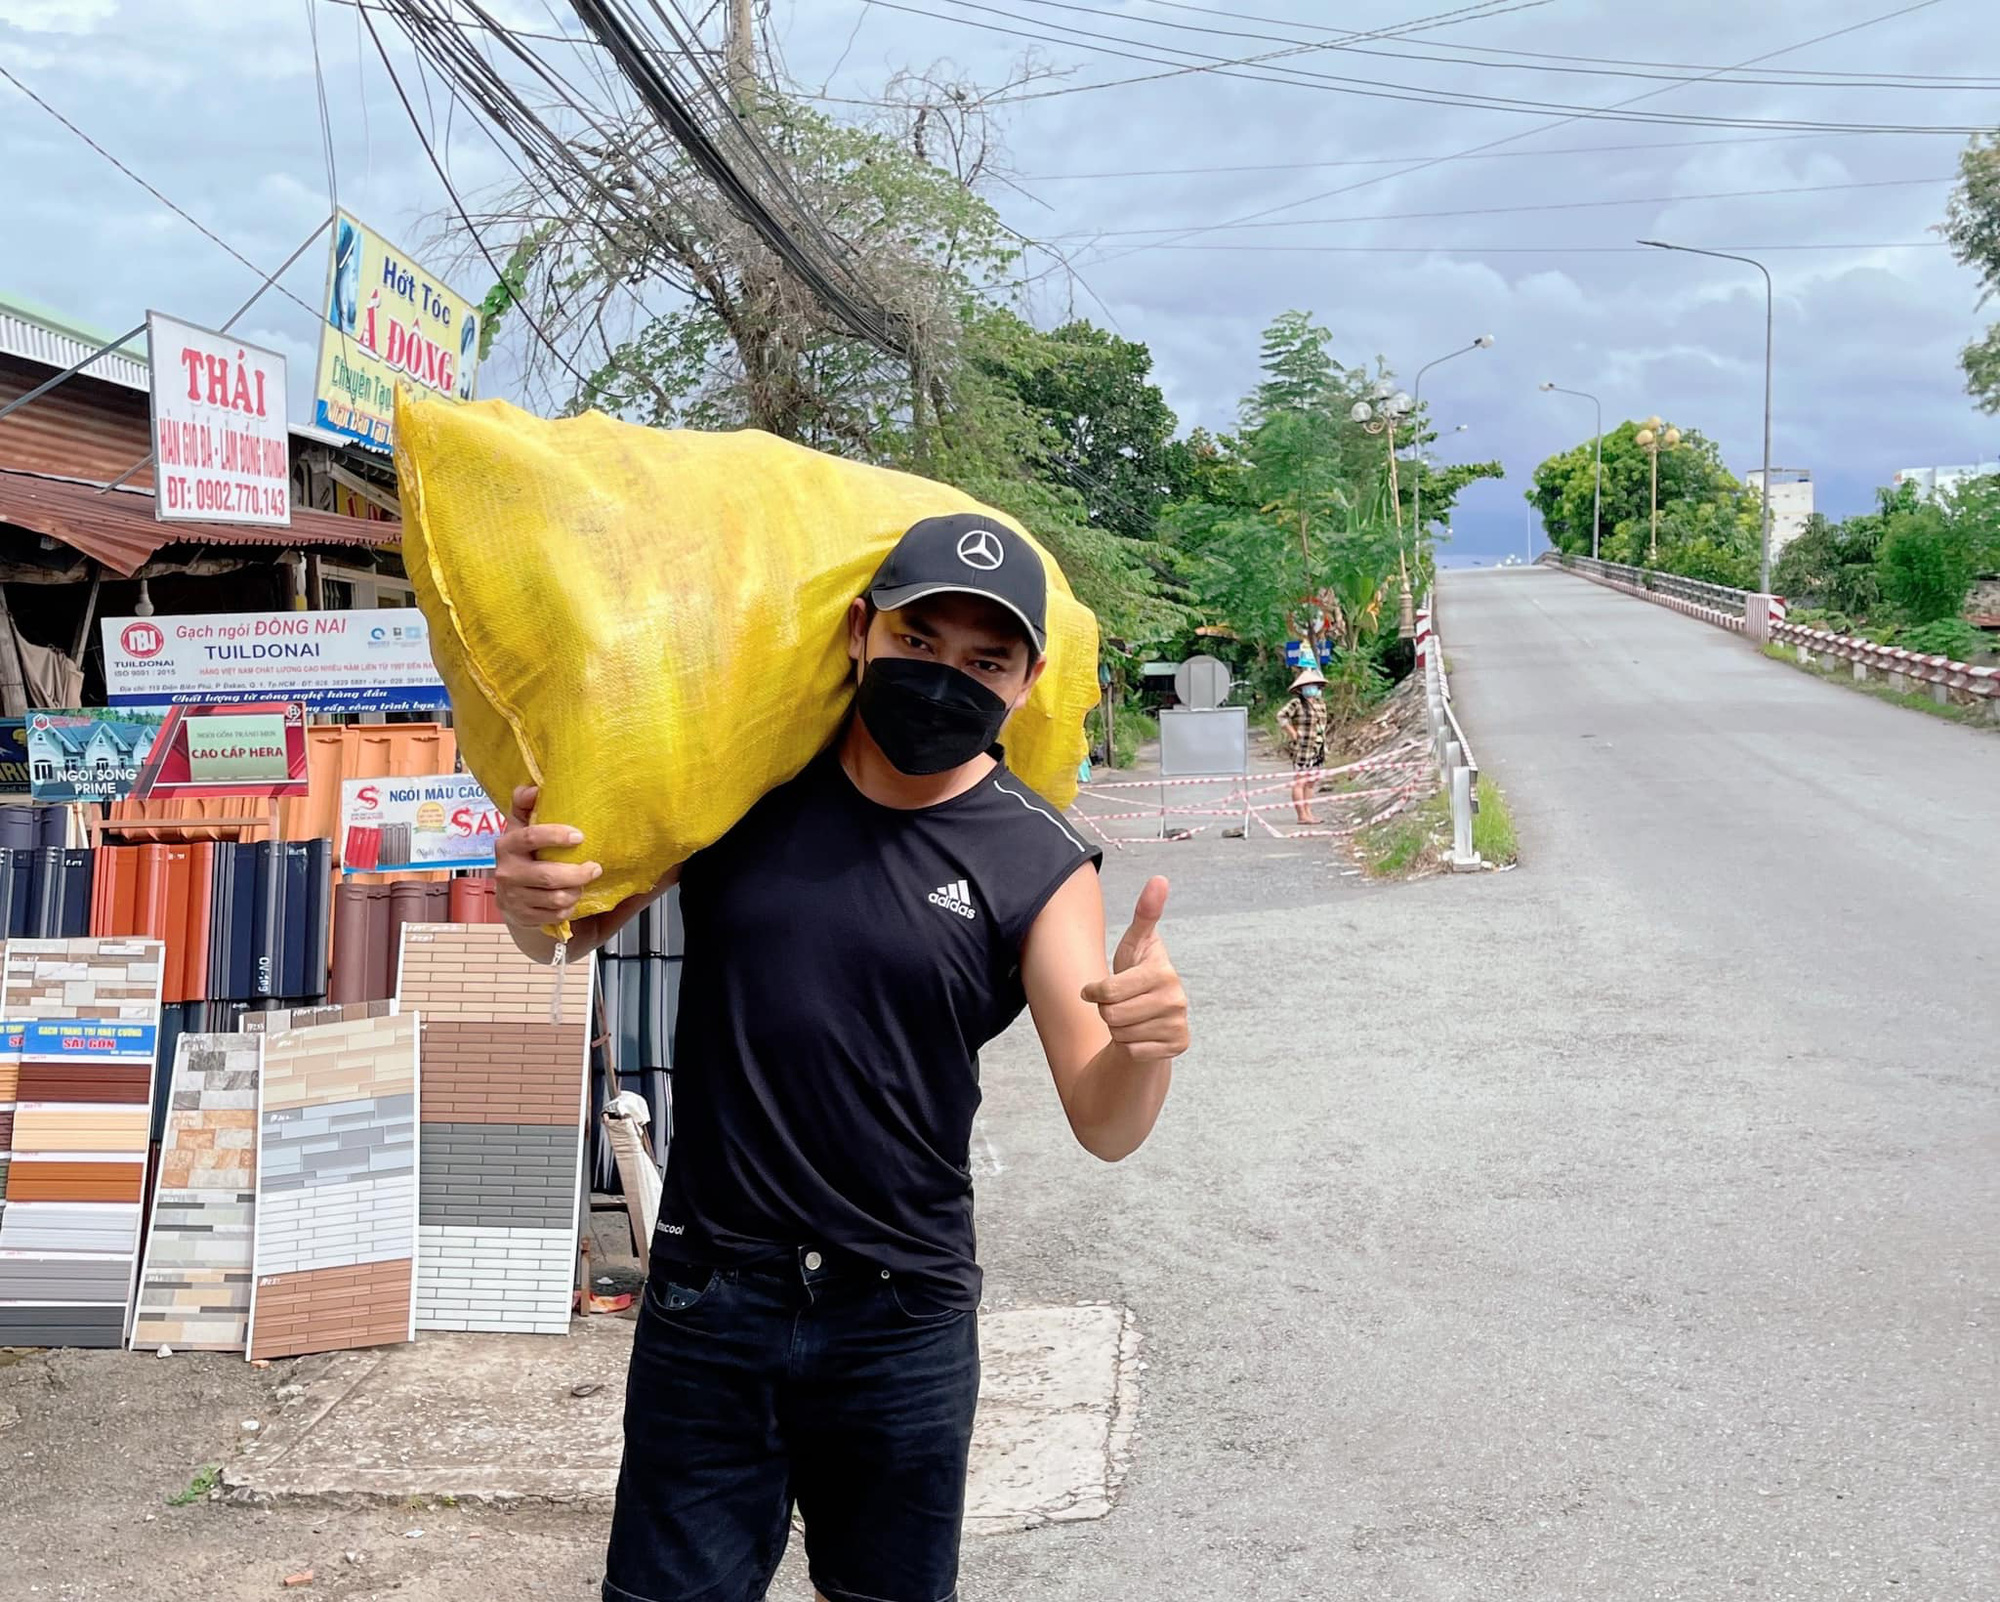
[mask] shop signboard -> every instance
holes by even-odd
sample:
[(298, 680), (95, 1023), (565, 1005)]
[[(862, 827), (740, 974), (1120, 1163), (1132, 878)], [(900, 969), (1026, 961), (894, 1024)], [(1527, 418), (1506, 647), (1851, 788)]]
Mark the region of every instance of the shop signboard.
[(33, 1021), (9, 1027), (22, 1031), (17, 1046), (26, 1056), (43, 1060), (58, 1059), (73, 1061), (152, 1061), (156, 1054), (158, 1030), (156, 1024), (127, 1022), (109, 1023), (66, 1020), (62, 1021)]
[(0, 719), (0, 799), (11, 800), (26, 799), (31, 795), (25, 718)]
[(297, 702), (160, 709), (91, 709), (32, 712), (25, 719), (30, 793), (37, 802), (131, 799), (200, 799), (224, 796), (293, 797), (309, 793), (304, 707)]
[(283, 526), (291, 524), (286, 362), (284, 356), (226, 335), (149, 311), (152, 436), (155, 460), (155, 513), (157, 520)]
[(345, 212), (336, 211), (315, 389), (314, 424), (385, 452), (390, 448), (394, 390), (398, 382), (447, 399), (470, 400), (479, 353), (480, 311), (415, 260)]
[(369, 778), (344, 781), (342, 788), (342, 865), (344, 873), (491, 868), (495, 865), (495, 849), (506, 816), (469, 774), (433, 776)]
[(430, 656), (426, 621), (416, 608), (382, 610), (208, 614), (165, 618), (104, 618), (101, 625), (108, 703), (114, 707), (225, 704), (281, 699), (301, 702), (314, 713), (411, 712), (445, 708), (449, 700)]

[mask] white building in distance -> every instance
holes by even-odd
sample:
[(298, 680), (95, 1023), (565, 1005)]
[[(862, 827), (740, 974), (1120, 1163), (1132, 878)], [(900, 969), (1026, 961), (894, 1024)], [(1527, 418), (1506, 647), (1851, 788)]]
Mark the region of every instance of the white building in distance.
[(1898, 470), (1893, 481), (1899, 486), (1907, 482), (1916, 484), (1920, 496), (1927, 500), (1943, 497), (1969, 480), (2000, 473), (2000, 461), (1959, 466), (1914, 467)]
[[(1790, 542), (1804, 531), (1807, 520), (1815, 511), (1814, 488), (1809, 470), (1773, 467), (1771, 471), (1771, 555), (1774, 560)], [(1762, 493), (1764, 471), (1756, 469), (1745, 474), (1745, 481), (1754, 491)]]

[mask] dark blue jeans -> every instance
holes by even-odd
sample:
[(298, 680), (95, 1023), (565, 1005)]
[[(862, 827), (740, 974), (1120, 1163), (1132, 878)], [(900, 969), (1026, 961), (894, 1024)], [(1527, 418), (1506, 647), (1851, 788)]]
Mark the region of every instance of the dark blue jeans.
[(714, 1270), (654, 1258), (635, 1337), (625, 1408), (625, 1444), (602, 1595), (606, 1602), (762, 1602), (786, 1546), (794, 1504), (802, 1516), (812, 1581), (829, 1602), (949, 1602), (955, 1595), (969, 1445), (979, 1380), (976, 1313), (932, 1301), (918, 1287), (868, 1265), (803, 1247), (787, 1258), (752, 1267)]

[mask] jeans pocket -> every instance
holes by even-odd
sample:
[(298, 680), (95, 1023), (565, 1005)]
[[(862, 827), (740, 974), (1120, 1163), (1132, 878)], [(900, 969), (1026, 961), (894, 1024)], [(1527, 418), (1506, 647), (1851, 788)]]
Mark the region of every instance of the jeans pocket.
[(645, 1298), (655, 1313), (668, 1316), (684, 1313), (694, 1308), (708, 1296), (720, 1278), (720, 1270), (706, 1270), (690, 1265), (656, 1263), (646, 1281)]
[(923, 1326), (942, 1325), (965, 1315), (967, 1309), (955, 1306), (917, 1280), (901, 1275), (891, 1277), (887, 1282), (888, 1296), (896, 1311), (906, 1323)]

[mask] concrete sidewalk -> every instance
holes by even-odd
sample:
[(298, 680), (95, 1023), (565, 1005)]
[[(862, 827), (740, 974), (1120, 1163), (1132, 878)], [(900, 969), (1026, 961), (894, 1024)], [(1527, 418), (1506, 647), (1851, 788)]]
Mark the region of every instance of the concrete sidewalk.
[[(499, 1335), (428, 1335), (414, 1344), (305, 1359), (276, 1393), (283, 1411), (262, 1424), (224, 1475), (225, 1490), (246, 1501), (405, 1502), (413, 1500), (553, 1505), (607, 1511), (617, 1483), (626, 1367), (634, 1325), (629, 1319), (602, 1316), (573, 1322), (569, 1339)], [(1126, 1469), (1137, 1401), (1137, 1332), (1128, 1313), (1106, 1304), (1008, 1310), (981, 1319), (982, 1386), (968, 1491), (968, 1533), (994, 1533), (1103, 1516), (1110, 1511)]]

